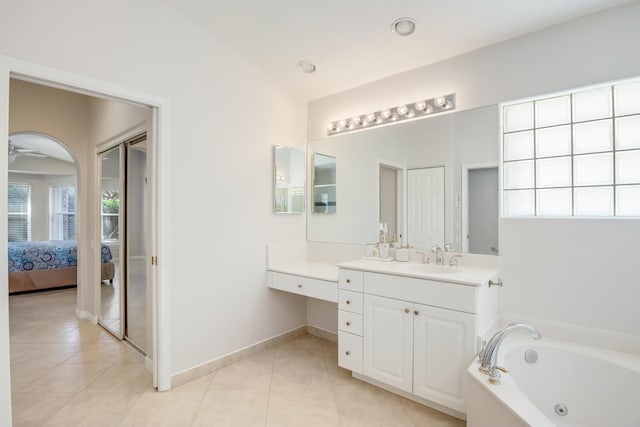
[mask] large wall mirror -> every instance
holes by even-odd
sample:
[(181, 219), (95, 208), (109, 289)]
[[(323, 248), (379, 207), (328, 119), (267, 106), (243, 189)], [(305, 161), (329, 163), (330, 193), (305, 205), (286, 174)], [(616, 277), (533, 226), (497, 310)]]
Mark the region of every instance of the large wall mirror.
[(299, 214), (304, 212), (305, 208), (305, 153), (304, 149), (282, 146), (274, 146), (274, 213), (292, 213)]
[(309, 163), (313, 165), (313, 157), (317, 153), (333, 158), (341, 166), (335, 170), (335, 183), (340, 190), (336, 195), (336, 203), (341, 209), (334, 215), (315, 215), (307, 213), (307, 238), (311, 241), (363, 244), (377, 241), (379, 222), (393, 223), (393, 232), (400, 243), (425, 248), (435, 244), (442, 247), (451, 242), (453, 250), (485, 254), (497, 254), (499, 250), (497, 233), (498, 215), (498, 191), (497, 168), (499, 157), (499, 120), (498, 107), (495, 105), (330, 137), (308, 142)]

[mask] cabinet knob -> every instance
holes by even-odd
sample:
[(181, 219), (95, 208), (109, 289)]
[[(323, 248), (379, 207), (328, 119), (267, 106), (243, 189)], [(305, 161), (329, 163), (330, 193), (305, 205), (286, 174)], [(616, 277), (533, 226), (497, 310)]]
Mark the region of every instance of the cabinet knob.
[(419, 311), (418, 310), (414, 310), (414, 315), (419, 315)]
[(410, 311), (410, 309), (409, 308), (405, 308), (404, 311), (405, 313), (409, 313)]
[(298, 288), (302, 288), (304, 286), (302, 284), (298, 284), (297, 286)]
[(352, 282), (351, 281), (350, 279), (346, 279), (346, 283), (348, 284)]
[(348, 356), (352, 353), (348, 350), (344, 352), (346, 353), (345, 354)]
[(350, 300), (346, 300), (346, 304), (351, 304), (351, 301)]
[(351, 325), (351, 322), (350, 321), (346, 321), (346, 325), (349, 326)]

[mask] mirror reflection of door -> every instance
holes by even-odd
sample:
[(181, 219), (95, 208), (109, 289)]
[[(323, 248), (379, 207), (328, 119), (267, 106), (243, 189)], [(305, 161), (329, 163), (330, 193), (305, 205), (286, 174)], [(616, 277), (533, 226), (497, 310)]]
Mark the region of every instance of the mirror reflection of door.
[(147, 235), (146, 237), (148, 211), (147, 200), (147, 151), (146, 134), (124, 142), (109, 150), (100, 154), (102, 169), (101, 191), (102, 195), (101, 206), (102, 241), (110, 247), (113, 255), (116, 272), (113, 282), (103, 281), (101, 285), (101, 310), (99, 320), (101, 324), (119, 338), (127, 340), (143, 353), (146, 353), (147, 341)]
[(445, 227), (444, 217), (445, 213), (444, 167), (434, 167), (430, 168), (414, 169), (408, 171), (408, 207), (407, 244), (418, 249), (429, 249), (434, 246), (444, 247)]
[(499, 184), (498, 179), (498, 167), (491, 168), (469, 169), (468, 174), (468, 248), (469, 252), (477, 254), (498, 255), (498, 220), (499, 216), (498, 212), (499, 208), (498, 193)]

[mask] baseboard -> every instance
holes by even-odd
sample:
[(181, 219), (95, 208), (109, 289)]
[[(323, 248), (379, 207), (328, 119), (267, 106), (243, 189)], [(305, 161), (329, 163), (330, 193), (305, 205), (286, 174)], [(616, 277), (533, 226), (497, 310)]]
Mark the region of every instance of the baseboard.
[(209, 374), (224, 367), (244, 359), (259, 352), (291, 340), (307, 333), (307, 326), (303, 325), (284, 333), (264, 340), (252, 345), (197, 366), (172, 375), (171, 378), (171, 388), (179, 386), (193, 380)]
[(338, 342), (338, 334), (330, 331), (312, 326), (306, 325), (306, 332), (311, 335), (330, 341), (336, 343)]
[(77, 317), (81, 319), (85, 319), (95, 325), (98, 323), (98, 318), (90, 313), (84, 310), (80, 310), (79, 308), (76, 308), (75, 312)]

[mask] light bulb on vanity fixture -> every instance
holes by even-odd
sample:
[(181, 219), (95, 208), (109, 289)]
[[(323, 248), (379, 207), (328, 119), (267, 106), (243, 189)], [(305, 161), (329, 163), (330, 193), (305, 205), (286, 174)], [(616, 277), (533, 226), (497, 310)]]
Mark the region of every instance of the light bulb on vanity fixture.
[(406, 115), (408, 111), (408, 107), (405, 105), (401, 105), (396, 108), (396, 111), (399, 116), (404, 116)]
[(329, 122), (327, 129), (327, 135), (333, 135), (337, 133), (342, 133), (354, 130), (358, 130), (369, 127), (393, 123), (409, 119), (420, 118), (433, 114), (446, 112), (455, 109), (456, 95), (454, 94), (447, 95), (429, 99), (425, 99), (406, 104), (401, 104), (394, 108), (389, 108), (358, 115), (348, 119), (336, 120)]

